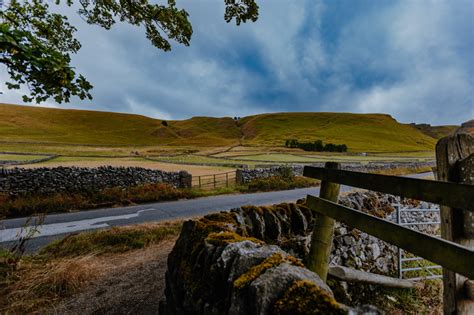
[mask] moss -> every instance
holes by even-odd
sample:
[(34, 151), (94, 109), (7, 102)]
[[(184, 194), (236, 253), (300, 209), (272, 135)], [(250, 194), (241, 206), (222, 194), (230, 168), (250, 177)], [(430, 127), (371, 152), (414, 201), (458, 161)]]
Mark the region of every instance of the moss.
[(357, 242), (359, 240), (361, 236), (361, 232), (359, 230), (353, 229), (350, 231), (350, 235), (352, 235)]
[(220, 246), (228, 245), (229, 244), (243, 241), (248, 240), (258, 244), (263, 244), (263, 241), (257, 239), (252, 237), (248, 237), (242, 236), (234, 232), (230, 231), (223, 231), (219, 232), (214, 232), (209, 234), (205, 240), (209, 243), (213, 245)]
[(348, 298), (348, 296), (345, 290), (340, 281), (330, 276), (329, 277), (326, 283), (330, 288), (334, 294), (334, 298), (338, 301), (345, 304), (350, 304), (351, 301)]
[(264, 207), (250, 206), (244, 206), (240, 208), (242, 209), (244, 214), (248, 215), (250, 213), (256, 213), (260, 215), (263, 215), (263, 211), (265, 210), (261, 209)]
[(242, 289), (253, 281), (257, 278), (263, 273), (267, 270), (280, 264), (284, 261), (283, 257), (280, 253), (276, 253), (266, 259), (258, 265), (254, 266), (247, 272), (243, 274), (238, 278), (234, 282), (234, 287), (238, 289)]
[(283, 257), (281, 253), (276, 253), (266, 259), (261, 263), (257, 265), (252, 267), (249, 271), (243, 274), (237, 278), (234, 282), (234, 288), (241, 289), (245, 287), (256, 279), (267, 270), (274, 267), (286, 262), (290, 263), (297, 266), (304, 267), (302, 263), (296, 258), (291, 256), (287, 256)]
[(303, 263), (299, 260), (296, 258), (292, 256), (288, 256), (284, 259), (289, 262), (293, 265), (301, 267), (305, 268), (303, 267), (305, 267)]
[(209, 276), (210, 271), (203, 268), (203, 260), (206, 255), (205, 242), (207, 241), (216, 244), (226, 244), (246, 239), (245, 237), (234, 232), (237, 225), (236, 215), (227, 211), (208, 215), (198, 220), (189, 221), (185, 222), (182, 233), (170, 256), (172, 261), (176, 261), (179, 265), (180, 276), (188, 286), (192, 295), (199, 299), (203, 297), (210, 298), (206, 292), (212, 292)]
[(282, 298), (275, 302), (273, 314), (281, 315), (318, 314), (347, 314), (347, 311), (340, 306), (330, 294), (323, 290), (313, 283), (308, 281), (295, 281), (291, 287), (286, 291)]
[(223, 211), (222, 212), (206, 215), (203, 219), (207, 221), (221, 222), (233, 224), (237, 224), (237, 222), (235, 214), (231, 212), (227, 212)]

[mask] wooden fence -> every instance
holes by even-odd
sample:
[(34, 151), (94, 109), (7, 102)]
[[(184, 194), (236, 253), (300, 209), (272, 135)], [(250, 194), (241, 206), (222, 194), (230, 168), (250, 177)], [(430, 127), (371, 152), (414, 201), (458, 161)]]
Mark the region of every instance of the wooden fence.
[(236, 184), (236, 171), (232, 171), (230, 172), (220, 173), (208, 175), (194, 176), (192, 178), (192, 187), (203, 189), (210, 189), (226, 187), (230, 187)]
[[(473, 299), (468, 291), (472, 288), (473, 282), (466, 279), (474, 279), (474, 251), (470, 248), (449, 240), (439, 238), (421, 233), (362, 212), (337, 204), (340, 184), (426, 201), (439, 204), (454, 209), (463, 209), (463, 212), (474, 212), (474, 185), (450, 182), (445, 182), (356, 172), (340, 170), (338, 163), (327, 163), (325, 168), (306, 166), (304, 170), (304, 176), (322, 180), (321, 186), (320, 197), (308, 195), (307, 199), (309, 207), (316, 212), (316, 219), (311, 242), (311, 247), (306, 264), (309, 268), (319, 274), (322, 279), (326, 281), (329, 265), (329, 257), (332, 245), (335, 220), (343, 222), (351, 226), (441, 265), (458, 276), (464, 276), (463, 284), (465, 292), (457, 292), (457, 299)], [(452, 305), (452, 301), (446, 299), (445, 294), (444, 306), (445, 314), (469, 314), (473, 304), (469, 302), (460, 308)], [(470, 156), (474, 162), (474, 155)], [(445, 287), (445, 291), (450, 289)]]

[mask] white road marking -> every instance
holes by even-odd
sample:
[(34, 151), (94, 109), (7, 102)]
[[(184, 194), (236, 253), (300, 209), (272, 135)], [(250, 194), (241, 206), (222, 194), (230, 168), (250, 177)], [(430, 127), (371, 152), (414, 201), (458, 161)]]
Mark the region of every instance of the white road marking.
[[(158, 209), (150, 208), (151, 209), (140, 210), (135, 213), (122, 215), (102, 217), (98, 218), (66, 222), (62, 223), (46, 224), (39, 227), (37, 232), (32, 238), (62, 234), (102, 228), (109, 227), (109, 224), (103, 222), (118, 220), (125, 220), (137, 217), (142, 213), (148, 211), (155, 211)], [(21, 228), (13, 228), (9, 229), (0, 230), (0, 243), (17, 240), (21, 236), (25, 235), (27, 231)]]

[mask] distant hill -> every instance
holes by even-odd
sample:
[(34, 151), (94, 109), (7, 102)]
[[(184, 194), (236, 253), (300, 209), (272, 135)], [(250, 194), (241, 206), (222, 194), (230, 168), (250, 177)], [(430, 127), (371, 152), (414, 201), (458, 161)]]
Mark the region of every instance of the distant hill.
[(398, 151), (422, 151), (433, 150), (436, 140), (413, 126), (399, 123), (389, 115), (379, 114), (321, 113), (286, 113), (264, 114), (245, 117), (236, 121), (229, 117), (222, 118), (200, 117), (177, 121), (171, 120), (165, 123), (161, 120), (138, 115), (93, 111), (56, 109), (28, 106), (0, 104), (0, 127), (1, 141), (15, 142), (42, 142), (62, 144), (81, 144), (123, 146), (158, 146), (162, 145), (227, 146), (240, 144), (254, 146), (283, 146), (286, 139), (297, 139), (301, 141), (314, 141), (318, 139), (328, 142), (347, 145), (350, 151), (362, 152), (367, 151), (393, 152)]
[(238, 121), (244, 133), (244, 144), (255, 145), (280, 145), (284, 139), (295, 139), (307, 141), (313, 141), (317, 139), (338, 144), (346, 144), (350, 151), (404, 151), (433, 150), (436, 140), (426, 135), (412, 126), (399, 123), (389, 115), (381, 114), (322, 113), (279, 113), (277, 114), (265, 114), (246, 117)]
[(444, 137), (450, 135), (454, 134), (459, 127), (460, 126), (452, 125), (436, 126), (432, 126), (429, 124), (416, 124), (412, 123), (414, 124), (410, 124), (425, 134), (435, 139), (439, 139)]
[(469, 121), (468, 121), (462, 124), (460, 128), (455, 132), (457, 133), (466, 133), (474, 135), (474, 119)]

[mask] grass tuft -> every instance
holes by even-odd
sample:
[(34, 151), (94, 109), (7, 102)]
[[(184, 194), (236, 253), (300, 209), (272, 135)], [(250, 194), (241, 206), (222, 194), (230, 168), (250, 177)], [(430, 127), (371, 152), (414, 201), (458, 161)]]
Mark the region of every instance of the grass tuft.
[(119, 227), (114, 227), (110, 229), (90, 232), (85, 232), (68, 236), (61, 240), (55, 241), (48, 245), (40, 251), (40, 256), (53, 257), (55, 258), (76, 256), (95, 253), (94, 254), (99, 255), (105, 253), (115, 253), (124, 252), (130, 250), (143, 248), (147, 246), (178, 235), (181, 229), (182, 223), (181, 221), (166, 223), (151, 223), (138, 225)]

